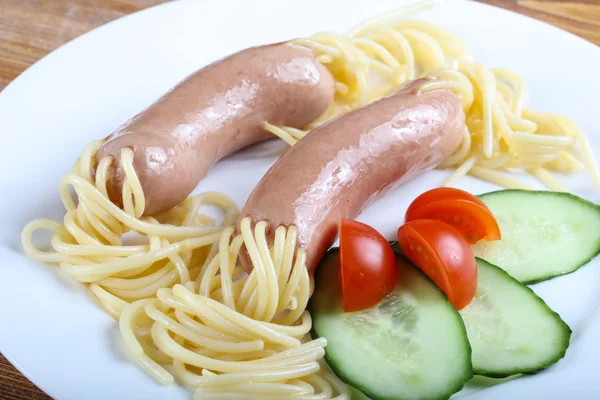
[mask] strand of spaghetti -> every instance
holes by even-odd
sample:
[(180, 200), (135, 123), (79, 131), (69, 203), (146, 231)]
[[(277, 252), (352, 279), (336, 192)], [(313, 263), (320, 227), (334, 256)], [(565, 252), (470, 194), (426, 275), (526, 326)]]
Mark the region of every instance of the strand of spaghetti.
[(525, 154), (529, 153), (533, 156), (538, 155), (543, 155), (554, 154), (558, 157), (564, 150), (564, 148), (568, 148), (570, 146), (551, 145), (529, 145), (525, 143), (521, 142), (514, 142), (512, 145), (512, 149), (519, 153)]
[(270, 299), (272, 299), (273, 290), (270, 279), (271, 275), (264, 264), (256, 242), (252, 234), (250, 218), (244, 218), (240, 223), (240, 229), (244, 238), (244, 242), (253, 266), (252, 275), (256, 275), (256, 281), (258, 288), (254, 293), (257, 297), (257, 306), (253, 308), (252, 317), (257, 320), (262, 320), (262, 318), (265, 314)]
[(243, 339), (252, 339), (252, 334), (246, 330), (226, 319), (209, 307), (203, 307), (203, 305), (192, 300), (185, 302), (179, 298), (175, 298), (171, 289), (164, 288), (157, 291), (157, 298), (164, 304), (187, 313), (195, 316), (205, 325), (209, 328), (215, 331), (221, 332), (226, 335)]
[(516, 131), (526, 132), (533, 133), (537, 131), (538, 127), (534, 122), (524, 119), (519, 119), (512, 117), (506, 119), (507, 120), (511, 128)]
[(292, 269), (292, 265), (294, 257), (296, 247), (297, 229), (295, 226), (291, 226), (287, 229), (284, 246), (283, 263), (283, 267), (280, 277), (279, 286), (280, 294), (279, 292), (280, 297), (285, 287), (285, 282), (289, 281), (289, 277)]
[(284, 129), (280, 127), (271, 124), (267, 122), (264, 122), (262, 126), (263, 129), (275, 135), (285, 141), (288, 145), (292, 146), (298, 141), (293, 137)]
[(196, 281), (199, 285), (200, 294), (208, 295), (210, 289), (205, 289), (201, 283), (204, 277), (213, 276), (207, 273), (208, 268), (215, 268), (210, 264), (212, 264), (216, 254), (218, 253), (218, 243), (213, 243), (204, 262), (202, 266), (199, 274)]
[[(451, 70), (446, 70), (433, 76), (439, 75), (439, 81), (427, 81), (420, 86), (419, 90), (422, 92), (439, 89), (449, 89), (453, 91), (461, 98), (463, 107), (466, 111), (470, 108), (474, 101), (473, 86), (464, 75)], [(455, 72), (457, 76), (452, 76)]]
[(93, 236), (93, 232), (89, 229), (87, 231), (79, 226), (78, 222), (77, 213), (77, 209), (67, 211), (63, 220), (64, 227), (73, 238), (79, 243), (87, 245), (98, 245), (103, 244), (99, 239)]
[(122, 208), (125, 213), (136, 218), (140, 218), (135, 215), (135, 207), (133, 199), (133, 192), (131, 189), (131, 184), (130, 186), (129, 181), (126, 177), (123, 182), (122, 189)]
[[(219, 243), (219, 248), (220, 280), (223, 299), (223, 303), (230, 308), (235, 311), (236, 309), (235, 301), (233, 296), (232, 287), (232, 279), (231, 275), (232, 271), (230, 253), (229, 248), (229, 244), (231, 236), (234, 232), (234, 227), (230, 227), (223, 230)], [(235, 267), (234, 263), (233, 267)]]
[(280, 295), (281, 291), (281, 285), (283, 285), (287, 279), (287, 275), (282, 274), (287, 269), (285, 265), (283, 265), (284, 260), (285, 248), (286, 231), (286, 227), (282, 226), (278, 226), (275, 231), (271, 255), (275, 269), (275, 274), (277, 277), (277, 285)]
[(506, 154), (497, 154), (494, 158), (488, 159), (478, 159), (477, 164), (475, 165), (488, 169), (498, 169), (503, 167), (511, 161), (512, 157)]
[[(244, 277), (246, 273), (243, 267), (237, 266), (234, 268), (234, 272), (240, 276), (240, 279), (235, 280), (235, 278), (232, 279), (231, 286), (234, 298), (236, 302), (236, 310), (238, 310), (237, 300), (242, 290), (245, 283)], [(219, 302), (223, 303), (223, 297), (221, 288), (217, 288), (211, 292), (210, 297), (214, 299)], [(232, 258), (232, 263), (236, 262)]]
[(138, 341), (135, 335), (134, 326), (136, 319), (145, 312), (144, 308), (146, 304), (155, 302), (157, 300), (151, 299), (137, 301), (129, 305), (123, 309), (119, 319), (119, 328), (127, 349), (130, 355), (137, 364), (145, 371), (163, 385), (172, 384), (175, 378), (164, 368), (159, 364), (153, 360), (145, 353), (143, 348)]
[(158, 350), (154, 345), (151, 338), (151, 335), (148, 333), (139, 337), (138, 340), (144, 351), (152, 360), (160, 364), (168, 364), (173, 363), (173, 359)]
[(122, 312), (129, 303), (114, 295), (107, 291), (97, 284), (90, 284), (90, 290), (92, 293), (98, 300), (102, 306), (113, 318), (118, 319)]
[[(169, 335), (169, 331), (160, 324), (154, 323), (151, 329), (152, 338), (157, 347), (164, 353), (189, 365), (199, 368), (203, 368), (215, 371), (227, 373), (226, 375), (238, 372), (245, 372), (251, 374), (256, 374), (257, 364), (244, 361), (237, 362), (233, 361), (224, 361), (203, 356), (181, 346)], [(305, 362), (322, 358), (324, 354), (322, 347), (319, 351), (307, 354), (293, 355), (288, 355), (285, 360), (270, 362), (269, 358), (263, 359), (260, 367), (261, 371), (270, 372), (274, 370), (298, 363)]]
[(543, 145), (566, 146), (571, 146), (574, 142), (574, 138), (567, 136), (560, 136), (537, 134), (525, 132), (519, 132), (517, 131), (513, 133), (513, 138), (518, 141), (527, 144)]
[(230, 391), (240, 393), (256, 394), (275, 395), (285, 396), (296, 395), (305, 395), (312, 394), (312, 391), (308, 388), (303, 386), (279, 383), (237, 383), (239, 384), (229, 385), (225, 387), (221, 386), (216, 386), (205, 389), (205, 390), (209, 390), (214, 393), (221, 393), (226, 391)]
[(312, 319), (308, 311), (304, 310), (299, 319), (302, 323), (299, 325), (286, 325), (282, 324), (280, 320), (273, 320), (276, 322), (265, 322), (264, 324), (268, 327), (278, 331), (284, 334), (295, 337), (302, 337), (308, 333), (309, 333), (312, 326)]
[(317, 389), (316, 394), (311, 398), (316, 399), (328, 399), (332, 398), (333, 394), (333, 389), (327, 380), (317, 374), (313, 374), (305, 377), (304, 379)]
[(219, 283), (218, 281), (214, 279), (220, 267), (220, 262), (219, 253), (217, 252), (210, 262), (205, 270), (203, 271), (198, 293), (203, 296), (210, 297), (212, 291), (216, 288)]
[(469, 172), (475, 165), (478, 160), (478, 155), (473, 155), (465, 161), (457, 168), (454, 171), (446, 180), (444, 183), (444, 186), (453, 186), (457, 180), (463, 177), (469, 173)]
[[(211, 358), (222, 362), (228, 365), (233, 369), (238, 365), (243, 365), (249, 367), (247, 371), (239, 371), (226, 373), (222, 375), (218, 375), (207, 369), (203, 369), (201, 375), (191, 372), (186, 368), (185, 363), (178, 359), (174, 359), (177, 363), (175, 372), (178, 379), (183, 379), (187, 385), (198, 387), (206, 384), (204, 377), (209, 376), (219, 376), (224, 377), (233, 375), (234, 380), (240, 378), (240, 372), (244, 375), (239, 383), (252, 383), (257, 373), (251, 369), (269, 372), (275, 372), (282, 369), (304, 364), (310, 362), (321, 357), (324, 353), (323, 347), (314, 346), (312, 343), (308, 343), (300, 348), (301, 352), (295, 349), (276, 353), (284, 355), (283, 362), (271, 363), (265, 364), (265, 360), (275, 361), (271, 355), (267, 352), (258, 352), (248, 353), (258, 358), (248, 361), (232, 360), (219, 354), (211, 354)], [(265, 379), (266, 382), (279, 380), (277, 373), (272, 373), (270, 379)], [(200, 355), (198, 352), (191, 352), (195, 354), (188, 356)], [(197, 362), (204, 362), (201, 358)], [(177, 344), (181, 346), (182, 340)]]
[(290, 278), (283, 293), (282, 292), (280, 303), (286, 305), (290, 303), (295, 292), (298, 290), (302, 297), (302, 304), (298, 305), (287, 314), (279, 319), (279, 324), (288, 324), (292, 323), (300, 317), (307, 304), (310, 294), (310, 278), (305, 263), (306, 252), (300, 247), (297, 252), (295, 265), (292, 270)]
[[(554, 115), (549, 114), (537, 111), (527, 108), (523, 108), (523, 117), (534, 122), (538, 125), (538, 131), (543, 131), (547, 134), (552, 135), (559, 135), (563, 133), (566, 133), (560, 123), (555, 119)], [(574, 135), (575, 131), (570, 134)]]
[(191, 343), (195, 345), (209, 348), (215, 351), (226, 353), (240, 353), (264, 350), (264, 342), (260, 340), (246, 341), (227, 341), (211, 339), (204, 336), (185, 327), (156, 308), (154, 304), (146, 304), (144, 308), (146, 315), (173, 333), (182, 337)]
[(475, 166), (470, 169), (469, 174), (477, 178), (489, 181), (503, 187), (518, 189), (529, 190), (533, 190), (529, 185), (525, 184), (518, 180), (500, 172), (476, 166)]
[(128, 257), (114, 262), (103, 263), (94, 265), (73, 265), (66, 263), (61, 264), (61, 269), (74, 278), (81, 282), (90, 282), (104, 278), (115, 273), (127, 270), (133, 266), (142, 264), (147, 265), (151, 264), (183, 250), (191, 249), (213, 243), (214, 241), (218, 240), (219, 234), (215, 232), (211, 235), (186, 240), (172, 244), (166, 247), (151, 251), (147, 253)]
[(85, 146), (79, 158), (74, 165), (73, 172), (78, 174), (88, 181), (92, 182), (92, 169), (87, 167), (93, 165), (93, 160), (95, 160), (95, 155), (98, 149), (101, 147), (104, 142), (103, 140), (97, 140), (89, 143)]
[(180, 323), (189, 329), (199, 333), (203, 336), (216, 340), (222, 340), (235, 341), (240, 339), (226, 334), (222, 332), (212, 329), (189, 316), (180, 308), (175, 308), (174, 310), (176, 318)]
[(487, 158), (491, 158), (494, 151), (494, 145), (493, 136), (494, 138), (492, 115), (492, 109), (496, 93), (496, 88), (495, 76), (486, 68), (478, 64), (474, 64), (474, 72), (480, 82), (482, 93), (482, 108), (484, 123), (483, 150), (483, 155)]
[(141, 183), (133, 165), (133, 150), (130, 148), (125, 148), (121, 150), (121, 165), (125, 174), (125, 181), (124, 186), (128, 191), (127, 199), (129, 203), (133, 197), (133, 204), (129, 206), (133, 211), (129, 214), (141, 219), (145, 208), (145, 197)]
[(96, 282), (100, 285), (111, 288), (111, 290), (119, 289), (128, 290), (134, 290), (142, 287), (146, 287), (150, 285), (154, 282), (162, 278), (166, 275), (171, 274), (175, 280), (177, 276), (176, 271), (167, 264), (162, 268), (160, 268), (150, 274), (132, 279), (128, 279), (112, 277), (103, 279)]
[(129, 289), (119, 289), (106, 285), (102, 285), (114, 294), (123, 298), (132, 299), (136, 299), (154, 297), (158, 289), (166, 287), (170, 287), (179, 281), (177, 271), (169, 264), (168, 264), (156, 272), (158, 276), (150, 276), (155, 279), (146, 285), (141, 285), (138, 279), (143, 279), (146, 277), (130, 279), (137, 287)]
[(93, 208), (92, 203), (86, 202), (86, 198), (82, 198), (77, 208), (77, 212), (75, 214), (77, 218), (77, 222), (81, 228), (82, 231), (86, 233), (86, 236), (93, 238), (100, 242), (102, 241), (111, 245), (119, 245), (121, 241), (120, 236), (122, 229), (119, 229), (115, 232), (106, 224), (102, 221), (103, 213), (95, 214), (92, 209)]
[(309, 362), (302, 364), (289, 366), (285, 366), (279, 369), (270, 370), (242, 372), (200, 377), (202, 389), (209, 386), (228, 386), (238, 383), (250, 381), (259, 383), (261, 382), (282, 381), (299, 378), (318, 372), (320, 367), (317, 362)]
[(351, 399), (351, 394), (349, 388), (343, 381), (330, 371), (326, 364), (325, 367), (321, 365), (321, 369), (319, 372), (332, 386), (340, 395), (339, 398), (342, 399)]
[[(299, 140), (308, 134), (308, 131), (292, 127), (286, 127), (288, 133), (298, 140)], [(345, 86), (347, 92), (349, 89), (347, 85), (338, 82), (337, 84), (336, 82), (336, 89), (340, 86)]]
[[(321, 353), (328, 342), (323, 338), (315, 339), (308, 342), (304, 343), (297, 347), (286, 349), (282, 351), (276, 351), (266, 357), (247, 361), (250, 364), (263, 364), (267, 360), (271, 363), (275, 362), (279, 365), (282, 365), (278, 362), (289, 360), (289, 356), (297, 357), (302, 360), (311, 359), (318, 353)], [(273, 343), (265, 343), (268, 345)], [(268, 346), (265, 350), (269, 350)]]
[(299, 38), (292, 41), (292, 42), (298, 45), (304, 46), (316, 51), (322, 53), (326, 54), (334, 58), (341, 57), (343, 53), (335, 47), (328, 45), (326, 45), (314, 39)]
[[(184, 284), (190, 281), (190, 274), (188, 269), (187, 264), (179, 254), (174, 254), (169, 257), (169, 261), (174, 267), (177, 272), (178, 277), (180, 283)], [(163, 239), (162, 242), (163, 247), (169, 246), (169, 242), (167, 239)], [(189, 252), (184, 253), (190, 253)]]
[(79, 200), (79, 207), (84, 206), (97, 218), (113, 233), (119, 237), (124, 233), (123, 225), (106, 210), (95, 203), (88, 200), (83, 193), (82, 196)]
[(287, 347), (294, 347), (300, 345), (300, 342), (296, 339), (283, 334), (267, 326), (262, 322), (238, 313), (232, 310), (218, 302), (209, 298), (191, 293), (181, 285), (175, 285), (172, 290), (174, 295), (178, 297), (186, 303), (197, 308), (204, 307), (208, 307), (222, 317), (227, 320), (246, 331), (252, 332), (265, 340), (280, 344)]
[[(281, 400), (282, 396), (278, 394), (276, 395), (263, 394), (257, 395), (250, 395), (243, 393), (220, 393), (200, 392), (194, 395), (194, 400), (199, 400), (197, 399), (206, 400), (268, 400)], [(308, 400), (303, 396), (299, 396), (295, 399), (300, 400)]]
[(533, 168), (529, 170), (530, 173), (543, 183), (549, 188), (554, 191), (563, 192), (568, 192), (568, 190), (565, 186), (549, 173), (545, 168), (537, 167), (538, 168)]
[(525, 97), (526, 87), (525, 83), (521, 77), (512, 71), (506, 69), (498, 68), (493, 68), (492, 71), (497, 78), (509, 83), (513, 88), (515, 95), (512, 107), (512, 111), (518, 118), (522, 118), (522, 113), (524, 102)]
[[(244, 306), (244, 310), (242, 313), (247, 316), (255, 306), (257, 298), (256, 289), (258, 274), (253, 270), (247, 277), (241, 291), (238, 296), (238, 308)], [(253, 297), (253, 300), (250, 298)]]
[(569, 172), (571, 170), (571, 166), (569, 164), (565, 159), (563, 154), (561, 152), (561, 156), (553, 160), (546, 165), (546, 166), (554, 171), (565, 173)]
[(571, 153), (567, 151), (562, 151), (560, 155), (561, 159), (565, 161), (567, 164), (569, 169), (573, 170), (575, 172), (581, 172), (585, 170), (585, 165)]
[(58, 235), (65, 231), (65, 228), (60, 224), (52, 220), (43, 218), (34, 220), (26, 224), (21, 233), (21, 244), (28, 257), (36, 261), (51, 263), (67, 261), (65, 262), (80, 260), (70, 255), (66, 255), (55, 252), (50, 252), (42, 251), (35, 247), (32, 239), (33, 233), (39, 230), (48, 230)]
[[(497, 135), (494, 136), (498, 140), (503, 140), (510, 149), (510, 151), (514, 152), (516, 157), (518, 153), (518, 149), (519, 145), (515, 140), (514, 136), (514, 132), (509, 125), (507, 120), (504, 114), (498, 105), (494, 104), (492, 107), (492, 119), (495, 124)], [(497, 145), (493, 147), (499, 147), (494, 150), (499, 150), (500, 144), (495, 144)], [(483, 157), (489, 159), (490, 159), (494, 156), (490, 157)]]
[(109, 176), (109, 172), (110, 166), (112, 162), (112, 157), (104, 157), (98, 164), (96, 171), (95, 180), (96, 184), (95, 186), (102, 195), (107, 198), (109, 197), (106, 182), (108, 182)]

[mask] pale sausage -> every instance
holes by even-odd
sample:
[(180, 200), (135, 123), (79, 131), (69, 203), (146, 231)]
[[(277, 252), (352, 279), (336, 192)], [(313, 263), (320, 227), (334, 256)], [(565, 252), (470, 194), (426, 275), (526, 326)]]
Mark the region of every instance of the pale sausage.
[(311, 271), (315, 268), (324, 253), (334, 242), (338, 232), (338, 226), (342, 218), (355, 218), (363, 208), (384, 192), (436, 166), (455, 151), (460, 143), (465, 127), (465, 118), (460, 99), (449, 90), (437, 90), (421, 93), (419, 89), (423, 80), (411, 82), (384, 99), (352, 112), (316, 129), (291, 148), (273, 165), (250, 195), (239, 218), (250, 216), (255, 221), (268, 220), (270, 235), (280, 225), (297, 227), (299, 245), (305, 248), (307, 253), (306, 265)]
[(145, 215), (155, 214), (177, 205), (188, 196), (214, 163), (237, 150), (273, 136), (261, 128), (262, 122), (301, 128), (320, 116), (333, 100), (335, 85), (334, 79), (326, 68), (318, 62), (311, 50), (288, 43), (278, 43), (244, 50), (212, 64), (189, 76), (148, 108), (125, 123), (109, 136), (97, 153), (97, 161), (107, 156), (113, 156), (112, 173), (108, 186), (109, 197), (117, 204), (122, 204), (122, 186), (124, 174), (120, 164), (121, 149), (128, 147), (134, 151), (134, 167), (142, 185), (146, 201)]

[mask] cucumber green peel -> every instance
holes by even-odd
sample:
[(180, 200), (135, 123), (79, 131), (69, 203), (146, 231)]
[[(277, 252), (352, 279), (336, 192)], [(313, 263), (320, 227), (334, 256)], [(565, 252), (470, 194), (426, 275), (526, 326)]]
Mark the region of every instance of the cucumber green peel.
[(531, 284), (574, 272), (600, 253), (600, 207), (588, 201), (568, 193), (542, 191), (502, 190), (478, 196), (491, 210), (499, 224), (503, 240), (493, 242), (481, 241), (472, 247), (475, 255), (503, 269), (522, 283)]

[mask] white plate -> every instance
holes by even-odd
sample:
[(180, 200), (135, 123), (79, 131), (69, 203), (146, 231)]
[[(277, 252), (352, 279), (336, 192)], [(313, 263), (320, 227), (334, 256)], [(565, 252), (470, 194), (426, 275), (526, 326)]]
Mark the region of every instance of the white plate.
[[(186, 1), (169, 3), (123, 18), (93, 31), (60, 48), (27, 70), (0, 94), (0, 129), (5, 153), (0, 159), (0, 222), (0, 349), (23, 373), (54, 398), (62, 400), (146, 399), (190, 400), (192, 394), (178, 386), (160, 387), (121, 354), (115, 321), (102, 311), (87, 292), (51, 267), (32, 262), (22, 254), (19, 236), (24, 224), (35, 217), (62, 218), (63, 212), (57, 191), (59, 178), (67, 172), (87, 141), (105, 136), (127, 118), (144, 108), (188, 73), (214, 60), (248, 46), (309, 35), (323, 29), (343, 33), (364, 19), (403, 5), (399, 0), (371, 0), (363, 2), (308, 0), (292, 3), (277, 0), (222, 2)], [(465, 39), (472, 47), (477, 60), (491, 66), (505, 66), (521, 74), (529, 85), (532, 107), (571, 116), (587, 131), (596, 151), (600, 148), (598, 128), (598, 94), (600, 90), (600, 48), (556, 28), (516, 14), (477, 3), (453, 1), (421, 14), (421, 18), (440, 24)], [(596, 260), (574, 274), (535, 286), (535, 290), (574, 328), (573, 343), (565, 359), (543, 373), (472, 392), (461, 392), (469, 399), (600, 398), (596, 369), (600, 366), (600, 318), (590, 318), (600, 299), (600, 260)], [(283, 147), (274, 142), (237, 154), (218, 164), (197, 190), (220, 190), (232, 196), (241, 204)], [(410, 199), (440, 182), (444, 173), (436, 172), (403, 186), (364, 212), (359, 219), (371, 223), (391, 239)], [(600, 203), (600, 191), (591, 188), (586, 176), (569, 184), (589, 199)], [(465, 178), (461, 186), (476, 193), (492, 190), (493, 186)], [(470, 385), (471, 391), (485, 386)]]

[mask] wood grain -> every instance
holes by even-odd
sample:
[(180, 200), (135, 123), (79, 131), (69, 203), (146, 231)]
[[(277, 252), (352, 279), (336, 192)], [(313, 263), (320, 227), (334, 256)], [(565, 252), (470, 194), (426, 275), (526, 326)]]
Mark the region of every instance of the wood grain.
[[(0, 90), (32, 64), (56, 48), (76, 37), (94, 28), (112, 20), (148, 7), (165, 2), (165, 0), (0, 0)], [(483, 2), (511, 10), (542, 20), (580, 36), (600, 46), (600, 0), (566, 1), (526, 0), (481, 0)], [(0, 400), (46, 400), (50, 398), (18, 372), (4, 357), (0, 354)]]

